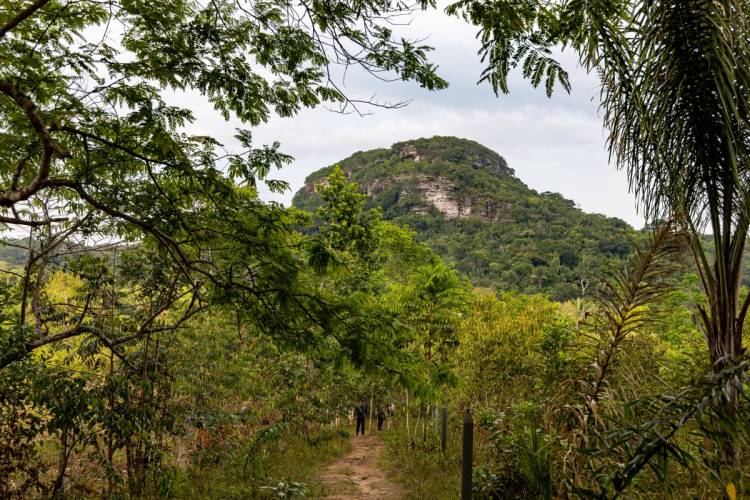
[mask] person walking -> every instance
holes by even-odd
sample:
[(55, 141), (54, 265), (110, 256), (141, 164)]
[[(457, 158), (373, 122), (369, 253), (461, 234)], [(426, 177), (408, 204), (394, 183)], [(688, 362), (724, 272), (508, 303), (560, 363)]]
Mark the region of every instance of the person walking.
[(361, 433), (364, 437), (365, 431), (365, 421), (367, 416), (368, 410), (364, 399), (362, 399), (359, 405), (355, 406), (354, 413), (356, 420), (356, 435), (358, 436), (360, 433), (361, 428)]
[(382, 407), (383, 406), (378, 405), (376, 414), (377, 420), (377, 430), (380, 431), (382, 430), (382, 426), (384, 421), (386, 417), (386, 414)]

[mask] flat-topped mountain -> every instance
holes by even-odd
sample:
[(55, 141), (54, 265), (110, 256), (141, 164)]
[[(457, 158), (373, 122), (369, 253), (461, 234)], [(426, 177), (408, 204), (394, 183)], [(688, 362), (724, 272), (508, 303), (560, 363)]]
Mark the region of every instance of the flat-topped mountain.
[[(473, 141), (451, 137), (432, 137), (400, 142), (386, 148), (356, 153), (336, 164), (369, 196), (369, 206), (382, 208), (385, 219), (408, 225), (417, 232), (418, 238), (470, 277), (476, 285), (527, 292), (544, 291), (559, 299), (580, 296), (595, 279), (622, 265), (630, 250), (629, 236), (636, 232), (623, 220), (582, 212), (573, 202), (556, 193), (535, 191), (523, 183), (501, 155)], [(305, 186), (296, 193), (293, 203), (299, 208), (313, 211), (322, 203), (315, 189), (332, 170), (333, 165), (314, 172), (306, 180)]]

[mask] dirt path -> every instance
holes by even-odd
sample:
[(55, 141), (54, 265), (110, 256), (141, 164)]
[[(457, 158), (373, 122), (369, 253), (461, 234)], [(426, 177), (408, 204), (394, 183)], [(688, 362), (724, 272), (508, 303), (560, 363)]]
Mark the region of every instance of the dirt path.
[(353, 436), (352, 441), (352, 447), (349, 453), (339, 458), (325, 469), (320, 477), (329, 495), (323, 498), (340, 500), (345, 499), (362, 499), (397, 500), (405, 498), (402, 488), (387, 476), (385, 472), (377, 463), (384, 450), (384, 444), (375, 436), (371, 434), (364, 436)]

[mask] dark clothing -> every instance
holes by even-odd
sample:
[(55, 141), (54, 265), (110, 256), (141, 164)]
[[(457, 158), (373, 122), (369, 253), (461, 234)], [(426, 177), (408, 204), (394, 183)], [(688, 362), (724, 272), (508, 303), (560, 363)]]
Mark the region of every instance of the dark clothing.
[(363, 436), (365, 432), (365, 421), (368, 412), (366, 404), (361, 404), (356, 406), (354, 411), (356, 419), (356, 435), (360, 435), (360, 428)]
[(363, 404), (362, 404), (355, 407), (355, 416), (357, 420), (362, 419), (362, 420), (366, 419), (368, 411), (367, 410), (367, 406)]
[(377, 429), (378, 431), (382, 430), (382, 426), (386, 416), (385, 413), (382, 408), (378, 407), (376, 414), (377, 420)]

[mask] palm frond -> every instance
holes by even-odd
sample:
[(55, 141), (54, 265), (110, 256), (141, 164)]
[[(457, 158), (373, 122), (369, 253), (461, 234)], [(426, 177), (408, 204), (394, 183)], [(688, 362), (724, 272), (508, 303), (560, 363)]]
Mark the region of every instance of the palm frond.
[(628, 266), (604, 282), (598, 301), (598, 305), (594, 319), (591, 323), (599, 343), (593, 366), (593, 375), (587, 385), (588, 389), (586, 396), (590, 408), (593, 408), (607, 384), (608, 371), (629, 335), (658, 320), (658, 314), (648, 307), (674, 288), (670, 279), (681, 267), (680, 256), (684, 252), (685, 240), (681, 233), (675, 233), (672, 221), (661, 224), (649, 237), (649, 241), (645, 248), (635, 248), (634, 254)]
[[(750, 112), (747, 101), (750, 84), (750, 43), (747, 36), (749, 27), (747, 0), (698, 0), (656, 1), (635, 2), (628, 24), (623, 28), (627, 42), (613, 47), (602, 46), (602, 103), (608, 128), (610, 149), (618, 164), (628, 172), (630, 184), (647, 216), (658, 217), (680, 210), (705, 224), (722, 215), (717, 209), (727, 200), (735, 208), (743, 208), (733, 213), (747, 212), (747, 150)], [(630, 64), (609, 64), (624, 59)], [(717, 220), (719, 228), (725, 221)]]

